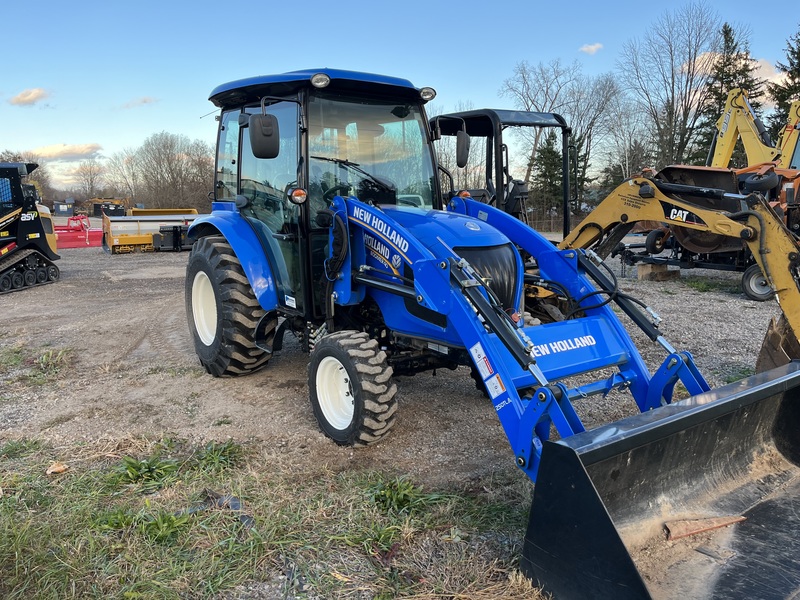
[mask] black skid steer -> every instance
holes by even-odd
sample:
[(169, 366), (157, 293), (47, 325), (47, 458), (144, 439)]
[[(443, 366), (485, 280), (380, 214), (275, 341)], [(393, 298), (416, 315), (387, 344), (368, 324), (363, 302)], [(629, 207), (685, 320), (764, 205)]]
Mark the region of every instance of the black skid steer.
[(49, 209), (38, 201), (38, 194), (34, 186), (23, 183), (23, 179), (39, 165), (32, 163), (0, 163), (0, 294), (57, 281), (61, 273), (54, 262), (60, 258), (57, 252), (56, 237)]

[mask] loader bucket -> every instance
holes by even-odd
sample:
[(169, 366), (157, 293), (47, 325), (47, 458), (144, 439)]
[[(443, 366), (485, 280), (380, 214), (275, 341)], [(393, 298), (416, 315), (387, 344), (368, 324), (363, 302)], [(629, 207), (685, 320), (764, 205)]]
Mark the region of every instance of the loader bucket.
[[(558, 599), (697, 598), (797, 598), (800, 584), (800, 362), (794, 362), (733, 384), (555, 442), (545, 442), (536, 483), (520, 568)], [(666, 528), (681, 539), (667, 539)]]

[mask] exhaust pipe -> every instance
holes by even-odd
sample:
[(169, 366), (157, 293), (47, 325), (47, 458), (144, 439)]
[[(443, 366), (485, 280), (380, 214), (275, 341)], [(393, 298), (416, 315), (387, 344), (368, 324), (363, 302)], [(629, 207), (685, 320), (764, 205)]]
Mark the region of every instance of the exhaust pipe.
[(626, 599), (653, 598), (795, 598), (800, 586), (800, 362), (793, 362), (771, 371), (555, 442), (545, 442), (537, 478), (520, 568), (558, 598)]

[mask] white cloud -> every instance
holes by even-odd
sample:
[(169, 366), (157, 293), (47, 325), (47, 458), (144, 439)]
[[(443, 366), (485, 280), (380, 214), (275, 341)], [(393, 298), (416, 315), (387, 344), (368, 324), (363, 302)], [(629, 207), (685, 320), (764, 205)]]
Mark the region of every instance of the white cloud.
[(756, 59), (757, 68), (755, 72), (755, 76), (766, 80), (770, 83), (780, 83), (784, 82), (787, 74), (778, 72), (773, 64), (764, 59)]
[(41, 88), (32, 88), (23, 91), (9, 100), (9, 103), (13, 105), (24, 106), (32, 106), (49, 97), (50, 94), (45, 90)]
[(591, 55), (593, 55), (603, 48), (603, 43), (595, 43), (593, 44), (586, 44), (580, 47), (578, 51)]
[(156, 103), (160, 100), (152, 97), (142, 97), (131, 101), (123, 105), (123, 108), (128, 109), (147, 105)]
[(102, 149), (102, 145), (95, 143), (90, 143), (86, 144), (57, 144), (36, 148), (31, 152), (41, 158), (53, 161), (79, 161), (97, 157)]

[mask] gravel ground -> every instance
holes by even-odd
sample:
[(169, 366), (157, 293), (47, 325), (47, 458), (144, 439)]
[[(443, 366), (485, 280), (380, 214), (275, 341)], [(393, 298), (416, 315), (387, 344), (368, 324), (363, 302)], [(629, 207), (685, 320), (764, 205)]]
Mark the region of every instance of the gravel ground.
[[(232, 438), (257, 441), (273, 454), (281, 468), (384, 468), (413, 476), (428, 486), (445, 488), (460, 487), (498, 471), (516, 471), (508, 444), (492, 407), (476, 389), (466, 368), (399, 378), (399, 419), (391, 434), (380, 443), (359, 451), (336, 447), (318, 432), (307, 398), (306, 371), (307, 357), (289, 335), (284, 348), (262, 372), (238, 379), (214, 379), (199, 367), (189, 338), (184, 305), (184, 272), (188, 253), (112, 255), (93, 248), (62, 251), (62, 281), (0, 297), (0, 350), (21, 346), (30, 357), (64, 349), (69, 355), (70, 366), (48, 381), (32, 381), (5, 367), (0, 378), (0, 438), (35, 436), (67, 443), (121, 438), (133, 435), (175, 435), (199, 440)], [(643, 300), (662, 316), (661, 332), (676, 349), (690, 351), (713, 388), (751, 373), (768, 323), (780, 311), (774, 302), (759, 303), (747, 299), (737, 288), (739, 274), (714, 271), (685, 271), (679, 281), (638, 281), (635, 270), (612, 260), (608, 263), (619, 279), (620, 289)], [(637, 411), (628, 394), (612, 394), (607, 398), (593, 397), (579, 403), (578, 411), (590, 427)], [(654, 370), (664, 359), (665, 351), (638, 332), (633, 335), (647, 364)], [(707, 283), (711, 291), (699, 291), (687, 284), (687, 276)]]
[[(189, 337), (184, 302), (184, 274), (188, 253), (161, 253), (112, 256), (93, 248), (62, 251), (60, 282), (0, 296), (0, 357), (25, 356), (22, 365), (0, 364), (0, 441), (29, 437), (51, 441), (57, 450), (84, 443), (112, 446), (134, 436), (177, 437), (196, 442), (231, 439), (255, 445), (269, 469), (314, 477), (317, 473), (350, 469), (376, 469), (409, 477), (429, 491), (481, 490), (502, 495), (504, 489), (528, 490), (529, 483), (517, 467), (494, 408), (475, 387), (467, 368), (398, 378), (399, 417), (390, 435), (371, 447), (355, 450), (334, 445), (318, 431), (309, 405), (306, 378), (307, 358), (291, 335), (266, 369), (244, 378), (214, 379), (199, 366)], [(767, 324), (780, 310), (775, 302), (755, 303), (738, 291), (739, 274), (694, 270), (673, 281), (639, 281), (635, 270), (610, 260), (621, 290), (642, 300), (662, 317), (661, 332), (676, 349), (689, 351), (713, 388), (752, 373)], [(576, 409), (588, 428), (637, 412), (627, 393), (611, 393), (607, 398), (594, 397), (578, 402)], [(666, 351), (635, 330), (632, 334), (647, 365), (654, 370), (664, 359)], [(256, 583), (225, 598), (270, 598), (282, 582)], [(49, 377), (30, 377), (36, 368), (35, 358), (63, 356), (68, 360)]]

